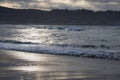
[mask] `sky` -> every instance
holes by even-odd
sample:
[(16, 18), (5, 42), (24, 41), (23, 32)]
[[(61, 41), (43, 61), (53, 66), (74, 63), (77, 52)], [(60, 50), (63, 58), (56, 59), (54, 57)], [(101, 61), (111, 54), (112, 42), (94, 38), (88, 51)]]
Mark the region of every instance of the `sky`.
[(97, 11), (113, 10), (115, 10), (120, 11), (120, 0), (0, 0), (0, 6), (3, 6), (12, 8), (16, 8), (19, 9), (17, 8), (26, 9), (37, 9), (44, 10), (59, 9), (67, 9), (71, 10), (80, 9), (85, 9)]

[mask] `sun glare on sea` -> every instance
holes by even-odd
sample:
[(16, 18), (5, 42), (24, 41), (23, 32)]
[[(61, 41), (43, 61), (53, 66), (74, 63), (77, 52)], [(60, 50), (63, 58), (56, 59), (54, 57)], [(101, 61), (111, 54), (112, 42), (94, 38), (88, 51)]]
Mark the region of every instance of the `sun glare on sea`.
[(22, 42), (29, 42), (34, 43), (45, 44), (49, 44), (53, 43), (53, 38), (51, 36), (52, 32), (48, 31), (50, 30), (44, 29), (38, 29), (34, 27), (30, 27), (30, 28), (23, 29), (19, 29), (15, 30), (20, 34), (15, 35), (15, 39)]

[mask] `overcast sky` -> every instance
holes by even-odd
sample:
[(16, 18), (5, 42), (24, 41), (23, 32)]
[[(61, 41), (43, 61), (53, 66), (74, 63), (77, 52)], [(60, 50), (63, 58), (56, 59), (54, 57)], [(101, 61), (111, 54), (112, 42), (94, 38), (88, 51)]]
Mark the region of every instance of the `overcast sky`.
[(70, 10), (79, 9), (86, 9), (98, 11), (101, 10), (119, 10), (120, 12), (120, 0), (0, 0), (0, 6), (4, 6), (14, 8), (20, 8), (31, 9), (29, 8), (36, 9), (48, 10), (55, 9), (72, 9)]

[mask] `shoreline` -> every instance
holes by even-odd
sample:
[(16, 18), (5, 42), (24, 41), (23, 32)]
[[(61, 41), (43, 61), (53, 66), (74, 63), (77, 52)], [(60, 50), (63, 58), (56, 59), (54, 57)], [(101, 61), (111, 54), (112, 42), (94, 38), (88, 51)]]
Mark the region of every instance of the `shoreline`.
[(0, 50), (0, 79), (3, 80), (15, 80), (15, 79), (19, 80), (23, 79), (24, 80), (28, 80), (29, 77), (29, 80), (115, 80), (113, 79), (118, 80), (120, 79), (120, 62), (118, 61), (102, 59), (91, 58), (83, 57), (65, 56), (56, 55), (32, 53), (27, 52), (23, 52), (7, 50)]

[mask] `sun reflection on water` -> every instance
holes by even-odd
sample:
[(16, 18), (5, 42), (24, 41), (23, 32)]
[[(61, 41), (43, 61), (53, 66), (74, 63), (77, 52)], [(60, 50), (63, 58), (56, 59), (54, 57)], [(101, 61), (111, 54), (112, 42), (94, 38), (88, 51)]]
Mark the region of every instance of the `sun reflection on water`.
[(15, 37), (14, 38), (19, 41), (24, 42), (28, 42), (37, 43), (46, 44), (47, 43), (48, 44), (53, 42), (53, 38), (51, 36), (52, 32), (46, 29), (40, 29), (32, 28), (28, 28), (26, 29), (19, 29), (15, 30), (20, 34), (15, 34)]
[[(46, 61), (48, 59), (45, 57), (41, 55), (43, 54), (39, 55), (41, 54), (35, 54), (31, 53), (27, 54), (24, 52), (22, 52), (14, 54), (14, 52), (10, 51), (9, 54), (10, 55), (15, 58), (18, 59), (29, 61)], [(11, 52), (11, 53), (10, 54), (10, 52)]]
[[(8, 62), (4, 62), (3, 67), (1, 65), (0, 70), (0, 71), (4, 71), (3, 73), (0, 73), (4, 75), (4, 73), (6, 70), (7, 75), (5, 75), (6, 77), (10, 75), (16, 80), (18, 80), (14, 78), (16, 78), (16, 75), (20, 75), (18, 76), (17, 77), (22, 77), (22, 79), (29, 78), (32, 80), (41, 80), (41, 78), (43, 78), (42, 80), (51, 80), (56, 79), (60, 80), (65, 79), (70, 79), (77, 78), (82, 79), (87, 78), (94, 77), (93, 75), (89, 75), (85, 74), (85, 72), (78, 71), (80, 70), (74, 67), (73, 66), (75, 65), (69, 65), (69, 62), (72, 64), (71, 62), (75, 62), (73, 58), (72, 60), (70, 58), (66, 57), (64, 59), (63, 56), (59, 57), (61, 56), (46, 55), (31, 53), (24, 52), (12, 51), (6, 51), (4, 52), (3, 50), (3, 54), (6, 55), (6, 60), (7, 59), (8, 59), (7, 57), (14, 58), (11, 60), (6, 61)], [(68, 58), (67, 60), (69, 60), (70, 59), (71, 61), (67, 61), (66, 62), (66, 58)], [(24, 65), (26, 64), (31, 64), (29, 65)], [(24, 78), (23, 75), (20, 74), (24, 74)], [(30, 76), (30, 77), (28, 76), (29, 74)], [(71, 67), (73, 68), (70, 68)]]
[(28, 72), (41, 71), (44, 71), (44, 68), (43, 67), (35, 66), (19, 66), (17, 67), (9, 67), (8, 70), (10, 70), (21, 71)]

